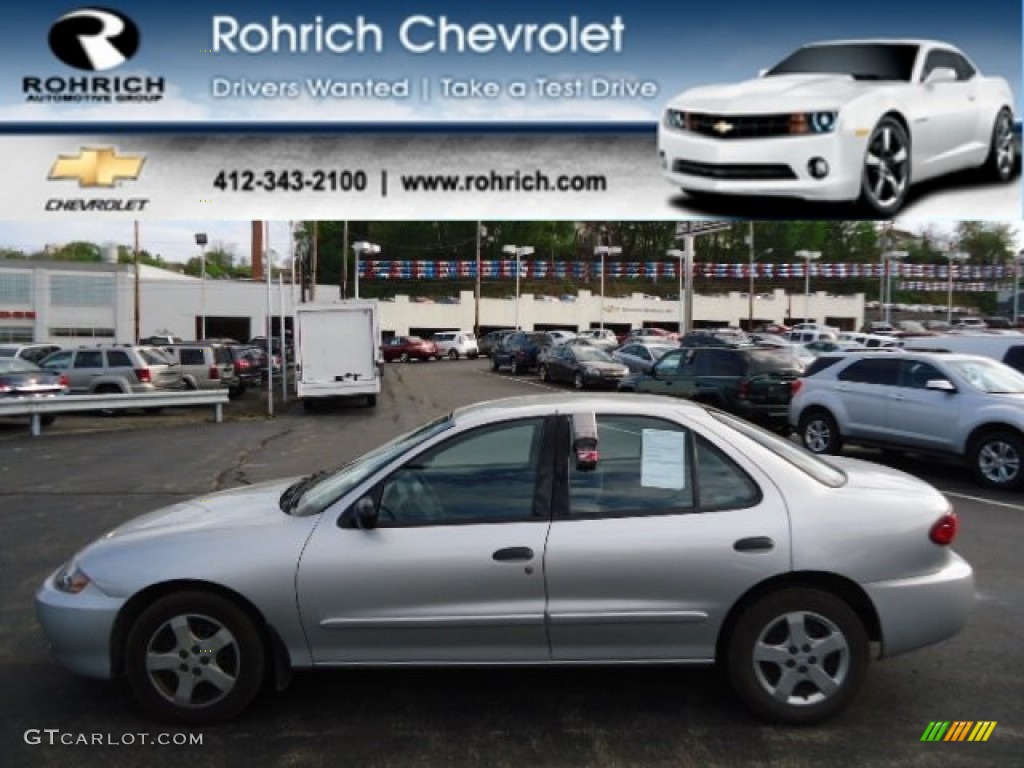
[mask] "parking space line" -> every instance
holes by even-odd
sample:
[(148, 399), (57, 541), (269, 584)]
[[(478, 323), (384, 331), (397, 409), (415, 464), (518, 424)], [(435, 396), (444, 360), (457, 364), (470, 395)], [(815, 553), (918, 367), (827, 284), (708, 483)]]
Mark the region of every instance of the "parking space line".
[(940, 489), (943, 494), (951, 497), (983, 503), (989, 505), (1001, 507), (1020, 511), (1024, 511), (1024, 505), (998, 501), (982, 497), (942, 490)]
[[(551, 391), (563, 391), (562, 388), (551, 385), (538, 381), (534, 381), (518, 378), (512, 375), (503, 376), (506, 380), (510, 380), (544, 389)], [(478, 371), (479, 374), (487, 376), (500, 375), (492, 371)]]

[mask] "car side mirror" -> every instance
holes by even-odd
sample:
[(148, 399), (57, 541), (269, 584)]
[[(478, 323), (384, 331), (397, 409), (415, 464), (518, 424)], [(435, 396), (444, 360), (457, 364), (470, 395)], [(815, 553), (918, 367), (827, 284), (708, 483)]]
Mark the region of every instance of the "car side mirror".
[(953, 68), (947, 67), (935, 67), (926, 77), (924, 82), (928, 85), (943, 83), (957, 82), (957, 73)]
[(935, 390), (950, 393), (954, 393), (957, 391), (955, 386), (950, 381), (943, 379), (933, 379), (927, 381), (925, 387), (928, 390)]
[(372, 530), (377, 527), (378, 517), (378, 510), (377, 505), (372, 496), (367, 495), (357, 500), (342, 516), (340, 521), (343, 527), (364, 530)]

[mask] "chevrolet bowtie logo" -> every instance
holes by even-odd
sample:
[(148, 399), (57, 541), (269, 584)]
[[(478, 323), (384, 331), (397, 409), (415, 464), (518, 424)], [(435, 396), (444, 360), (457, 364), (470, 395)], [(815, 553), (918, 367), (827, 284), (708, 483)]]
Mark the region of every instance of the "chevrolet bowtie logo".
[(84, 148), (75, 156), (61, 155), (54, 164), (48, 178), (52, 180), (78, 180), (80, 187), (113, 187), (116, 181), (124, 179), (134, 180), (139, 177), (145, 156), (124, 155), (120, 157), (113, 148), (92, 149)]
[(712, 129), (719, 134), (724, 135), (734, 130), (734, 124), (721, 120), (712, 125)]

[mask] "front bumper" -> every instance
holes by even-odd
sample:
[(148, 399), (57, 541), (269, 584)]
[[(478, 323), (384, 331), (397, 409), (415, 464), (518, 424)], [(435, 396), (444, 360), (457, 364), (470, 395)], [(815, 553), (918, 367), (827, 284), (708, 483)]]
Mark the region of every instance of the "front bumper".
[(124, 603), (123, 599), (109, 597), (91, 583), (79, 594), (69, 594), (54, 588), (54, 571), (37, 591), (35, 602), (37, 618), (50, 645), (51, 652), (60, 663), (76, 673), (91, 677), (109, 679), (114, 675), (111, 666), (111, 647), (113, 628), (117, 615)]
[[(738, 139), (718, 139), (659, 125), (658, 146), (662, 172), (669, 181), (685, 190), (710, 193), (756, 196), (782, 196), (825, 201), (856, 200), (860, 194), (862, 166), (867, 139), (841, 128), (830, 134)], [(812, 177), (808, 166), (813, 157), (827, 161), (829, 172), (823, 179)]]
[(951, 551), (948, 565), (936, 572), (911, 578), (866, 584), (864, 588), (876, 608), (880, 622), (882, 635), (881, 656), (888, 657), (947, 639), (962, 630), (967, 622), (975, 601), (975, 589), (973, 571), (969, 564)]

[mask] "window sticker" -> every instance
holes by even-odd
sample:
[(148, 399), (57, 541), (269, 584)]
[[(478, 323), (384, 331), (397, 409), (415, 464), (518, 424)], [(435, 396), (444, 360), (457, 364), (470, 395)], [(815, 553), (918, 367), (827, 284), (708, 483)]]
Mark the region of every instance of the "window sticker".
[(685, 446), (685, 433), (681, 432), (650, 429), (643, 429), (642, 434), (641, 486), (677, 490), (683, 490), (686, 486), (685, 469), (686, 465)]

